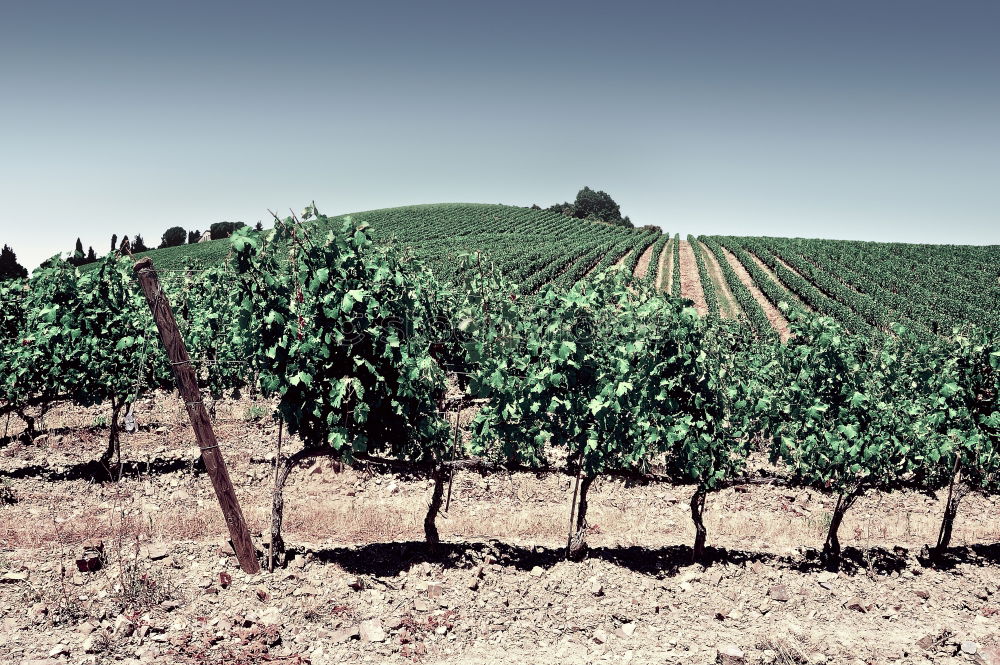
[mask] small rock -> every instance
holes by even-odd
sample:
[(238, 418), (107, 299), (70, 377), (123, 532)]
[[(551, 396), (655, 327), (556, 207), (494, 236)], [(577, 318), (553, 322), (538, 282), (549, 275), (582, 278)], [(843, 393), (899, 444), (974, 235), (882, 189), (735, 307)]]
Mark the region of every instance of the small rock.
[(88, 622), (84, 622), (78, 626), (78, 632), (85, 636), (92, 634), (96, 630), (97, 626), (92, 623)]
[(167, 547), (163, 544), (151, 544), (148, 548), (147, 555), (150, 560), (158, 560), (165, 559), (169, 554)]
[(925, 600), (929, 599), (930, 593), (924, 590), (916, 590), (915, 593), (918, 597)]
[(786, 587), (780, 583), (771, 587), (768, 592), (768, 596), (775, 601), (786, 602), (790, 600), (790, 595)]
[(359, 634), (362, 642), (376, 643), (385, 641), (386, 635), (380, 619), (375, 618), (361, 622), (359, 629)]
[(620, 629), (624, 636), (629, 637), (633, 635), (636, 629), (636, 624), (633, 622), (623, 623)]
[(123, 615), (119, 615), (116, 619), (114, 625), (114, 633), (121, 636), (128, 637), (134, 633), (135, 629), (135, 624)]
[(537, 578), (542, 576), (545, 570), (539, 566), (535, 566), (530, 570), (530, 575)]
[(70, 655), (70, 649), (65, 645), (60, 644), (52, 648), (48, 653), (48, 658), (56, 658), (60, 656), (66, 656)]
[(867, 610), (864, 604), (857, 597), (853, 597), (845, 603), (845, 607), (848, 609), (863, 613), (865, 613)]
[(608, 635), (606, 631), (602, 629), (598, 629), (593, 633), (592, 640), (597, 644), (605, 644), (608, 640)]
[(14, 583), (26, 581), (29, 579), (29, 571), (25, 570), (20, 571), (9, 571), (0, 576), (0, 583)]
[(279, 626), (283, 625), (284, 615), (280, 609), (276, 607), (269, 607), (260, 613), (260, 623), (264, 625), (272, 625)]
[(429, 583), (426, 590), (428, 598), (440, 598), (443, 594), (444, 590), (442, 585), (438, 583)]
[(331, 640), (336, 643), (341, 643), (360, 637), (360, 631), (357, 625), (343, 627), (333, 632), (330, 637)]
[(720, 665), (743, 665), (745, 662), (745, 656), (743, 651), (734, 645), (725, 645), (717, 649), (716, 663)]
[(75, 561), (79, 572), (83, 573), (90, 572), (94, 572), (101, 569), (102, 565), (102, 557), (97, 551), (85, 551), (82, 556)]
[(966, 654), (973, 655), (977, 653), (979, 649), (978, 643), (971, 641), (963, 641), (961, 644), (961, 651)]
[(595, 577), (590, 579), (589, 586), (589, 590), (591, 594), (595, 596), (599, 596), (603, 595), (603, 586), (601, 582)]

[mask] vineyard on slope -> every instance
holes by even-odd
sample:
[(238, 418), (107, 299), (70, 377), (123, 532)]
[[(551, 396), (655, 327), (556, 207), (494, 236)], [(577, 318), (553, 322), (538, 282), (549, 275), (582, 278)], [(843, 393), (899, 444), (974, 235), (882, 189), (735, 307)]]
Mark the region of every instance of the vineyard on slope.
[[(749, 304), (715, 247), (731, 251), (751, 275), (757, 287), (775, 307), (783, 301), (794, 307), (800, 301), (816, 312), (831, 316), (844, 326), (862, 334), (888, 333), (895, 322), (904, 325), (920, 338), (929, 339), (949, 333), (954, 325), (973, 323), (990, 328), (1000, 326), (1000, 248), (773, 238), (700, 236), (699, 240), (718, 258), (723, 278), (741, 307)], [(368, 223), (372, 239), (422, 261), (442, 282), (461, 282), (460, 263), (453, 258), (462, 253), (479, 252), (525, 294), (539, 293), (550, 282), (566, 288), (587, 275), (598, 272), (624, 258), (625, 270), (634, 270), (643, 249), (653, 244), (647, 279), (654, 279), (669, 235), (575, 219), (554, 212), (502, 205), (453, 203), (382, 209), (329, 218), (337, 223), (348, 217), (356, 224)], [(227, 239), (146, 252), (162, 269), (205, 268), (227, 264), (232, 253), (231, 241)], [(672, 274), (661, 276), (672, 293), (680, 287), (679, 242), (673, 242)], [(719, 299), (707, 273), (700, 276), (707, 301)], [(754, 330), (762, 323), (751, 305), (742, 317)], [(708, 268), (701, 246), (692, 242), (696, 261)], [(756, 265), (752, 253), (781, 281), (780, 285)]]
[[(308, 207), (303, 222), (289, 217), (264, 234), (241, 230), (231, 239), (232, 259), (211, 269), (164, 271), (164, 283), (203, 384), (215, 396), (250, 388), (276, 400), (275, 416), (303, 443), (303, 449), (279, 454), (272, 546), (281, 551), (281, 488), (297, 461), (316, 454), (421, 475), (434, 480), (424, 532), (432, 545), (446, 477), (456, 469), (570, 474), (576, 480), (566, 552), (575, 557), (586, 550), (587, 489), (598, 474), (690, 485), (695, 558), (704, 556), (707, 538), (703, 515), (707, 493), (735, 484), (770, 482), (834, 492), (838, 498), (823, 555), (835, 567), (840, 557), (838, 531), (844, 514), (864, 492), (952, 487), (934, 551), (945, 552), (961, 498), (969, 491), (995, 492), (1000, 482), (1000, 351), (995, 328), (960, 328), (945, 336), (919, 336), (894, 323), (891, 334), (856, 334), (830, 317), (787, 308), (794, 334), (786, 345), (770, 334), (750, 335), (743, 323), (699, 318), (693, 308), (622, 271), (596, 271), (582, 284), (574, 276), (649, 246), (649, 233), (613, 234), (594, 228), (604, 259), (585, 249), (572, 274), (526, 295), (485, 252), (464, 252), (444, 280), (399, 242), (377, 242), (368, 224), (349, 217), (327, 218)], [(28, 421), (57, 401), (110, 407), (109, 447), (94, 469), (116, 469), (121, 414), (138, 396), (169, 385), (169, 365), (156, 342), (126, 259), (109, 257), (87, 273), (62, 263), (35, 273), (29, 281), (3, 284), (4, 315), (0, 322), (0, 414), (22, 413)], [(464, 402), (480, 400), (465, 440), (450, 435), (446, 390), (449, 375), (459, 381)], [(767, 453), (777, 474), (759, 478), (746, 476), (746, 463), (753, 453)], [(765, 254), (760, 244), (725, 240), (756, 277), (742, 244)]]
[[(995, 330), (1000, 326), (1000, 246), (983, 247), (752, 237), (710, 236), (701, 238), (714, 251), (714, 245), (731, 251), (752, 277), (758, 288), (776, 306), (783, 301), (794, 307), (799, 300), (816, 312), (830, 316), (846, 327), (860, 334), (888, 334), (894, 324), (903, 324), (918, 338), (930, 340), (949, 333), (955, 325), (974, 324)], [(777, 283), (756, 265), (753, 255), (771, 270), (782, 283)]]

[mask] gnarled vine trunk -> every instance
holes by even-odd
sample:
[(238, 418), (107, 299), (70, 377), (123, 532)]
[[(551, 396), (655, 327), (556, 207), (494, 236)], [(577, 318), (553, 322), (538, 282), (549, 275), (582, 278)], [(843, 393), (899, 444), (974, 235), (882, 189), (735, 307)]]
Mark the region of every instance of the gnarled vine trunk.
[[(25, 429), (22, 435), (23, 439), (29, 443), (34, 440), (45, 428), (44, 419), (51, 406), (51, 402), (39, 402), (38, 407), (39, 411), (37, 416), (30, 415), (28, 406), (22, 406), (14, 407), (14, 411), (25, 424)], [(41, 430), (36, 426), (39, 421), (42, 425), (43, 430)]]
[(961, 501), (968, 493), (970, 489), (961, 479), (961, 458), (957, 455), (950, 482), (943, 516), (936, 545), (931, 551), (933, 556), (938, 557), (944, 554), (950, 545), (953, 531), (953, 524)]
[(822, 557), (828, 568), (833, 571), (839, 570), (842, 550), (839, 538), (839, 530), (846, 512), (860, 496), (862, 491), (859, 487), (839, 494), (831, 519), (826, 541), (823, 548)]
[(108, 445), (100, 460), (101, 464), (108, 469), (110, 474), (111, 469), (121, 469), (120, 442), (120, 433), (119, 420), (125, 401), (112, 397), (111, 402), (111, 417), (109, 425), (109, 434)]
[(25, 429), (22, 435), (26, 442), (29, 442), (33, 440), (37, 434), (35, 423), (36, 422), (35, 418), (28, 413), (26, 409), (18, 408), (16, 412), (18, 416), (25, 424)]
[(293, 458), (288, 457), (278, 458), (272, 494), (272, 506), (271, 527), (269, 551), (269, 568), (272, 572), (275, 565), (284, 566), (285, 545), (281, 534), (283, 522), (283, 490), (294, 464)]
[(695, 539), (692, 551), (692, 558), (693, 562), (699, 562), (703, 560), (705, 555), (705, 545), (707, 536), (707, 532), (704, 522), (704, 510), (707, 491), (704, 487), (699, 486), (693, 494), (690, 502), (691, 514), (695, 529)]
[(446, 475), (440, 467), (436, 467), (432, 473), (432, 477), (434, 482), (431, 498), (428, 506), (428, 510), (424, 520), (424, 529), (426, 541), (432, 550), (436, 549), (440, 542), (440, 538), (436, 525), (436, 517), (440, 510), (443, 501), (444, 485)]
[(271, 528), (269, 552), (269, 570), (273, 570), (275, 565), (281, 566), (285, 565), (285, 545), (281, 534), (283, 522), (283, 510), (284, 506), (283, 491), (292, 470), (300, 462), (311, 457), (336, 455), (332, 449), (305, 448), (289, 456), (281, 456), (279, 445), (275, 463), (274, 487), (272, 493), (272, 505)]
[(575, 530), (571, 528), (567, 550), (567, 557), (571, 560), (580, 560), (584, 558), (587, 549), (586, 538), (586, 533), (588, 526), (586, 518), (589, 506), (588, 497), (589, 489), (596, 477), (589, 475), (580, 478), (578, 493), (579, 493), (575, 522)]

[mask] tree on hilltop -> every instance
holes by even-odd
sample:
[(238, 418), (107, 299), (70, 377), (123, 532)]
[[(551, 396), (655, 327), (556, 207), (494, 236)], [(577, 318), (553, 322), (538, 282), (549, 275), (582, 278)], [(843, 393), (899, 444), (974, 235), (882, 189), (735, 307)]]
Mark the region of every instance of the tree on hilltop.
[(19, 279), (25, 278), (29, 275), (27, 271), (17, 260), (16, 255), (10, 246), (5, 244), (0, 252), (0, 280)]
[(160, 248), (172, 247), (185, 244), (187, 238), (187, 234), (186, 230), (179, 226), (175, 226), (168, 229), (162, 234)]
[(237, 229), (245, 227), (245, 223), (241, 222), (234, 222), (224, 221), (222, 222), (214, 223), (211, 225), (209, 230), (211, 239), (214, 240), (222, 239), (230, 237)]
[(585, 185), (578, 193), (573, 203), (566, 202), (550, 206), (547, 210), (578, 218), (599, 221), (620, 226), (633, 227), (632, 223), (628, 217), (622, 217), (619, 206), (610, 195), (603, 191), (594, 190)]

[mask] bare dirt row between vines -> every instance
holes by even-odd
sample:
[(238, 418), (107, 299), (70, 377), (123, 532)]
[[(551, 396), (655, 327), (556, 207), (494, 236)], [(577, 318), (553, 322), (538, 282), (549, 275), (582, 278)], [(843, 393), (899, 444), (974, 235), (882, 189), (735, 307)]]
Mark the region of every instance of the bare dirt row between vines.
[(648, 272), (654, 245), (655, 245), (655, 241), (653, 242), (643, 252), (638, 260), (634, 274), (635, 277), (641, 279), (645, 278)]
[(777, 331), (782, 341), (787, 341), (790, 335), (789, 322), (779, 309), (767, 299), (741, 262), (727, 249), (722, 249), (725, 258), (743, 284), (762, 308), (773, 329)]
[(672, 238), (666, 244), (661, 254), (659, 265), (659, 271), (657, 277), (656, 285), (659, 289), (667, 292), (671, 292), (672, 271), (673, 259), (673, 244), (676, 240)]
[(618, 268), (622, 266), (625, 262), (632, 254), (636, 250), (632, 249), (632, 250), (627, 251), (620, 257), (616, 260), (612, 267), (613, 268)]
[(716, 288), (720, 306), (720, 317), (726, 319), (736, 319), (742, 316), (742, 309), (734, 297), (726, 281), (715, 256), (704, 243), (699, 243), (711, 279)]
[[(584, 276), (585, 279), (591, 276), (597, 271), (598, 267), (605, 257), (602, 257), (590, 268)], [(617, 266), (621, 265), (633, 250), (628, 249), (614, 262), (613, 266)], [(612, 248), (611, 253), (621, 251), (620, 248)]]
[(801, 307), (807, 311), (812, 311), (812, 308), (801, 299), (799, 295), (789, 288), (778, 276), (772, 269), (750, 250), (746, 250), (746, 253), (765, 274), (788, 295), (790, 301)]
[(708, 309), (698, 272), (696, 260), (690, 243), (685, 240), (680, 240), (680, 247), (681, 297), (693, 301), (695, 307), (701, 317), (707, 315)]

